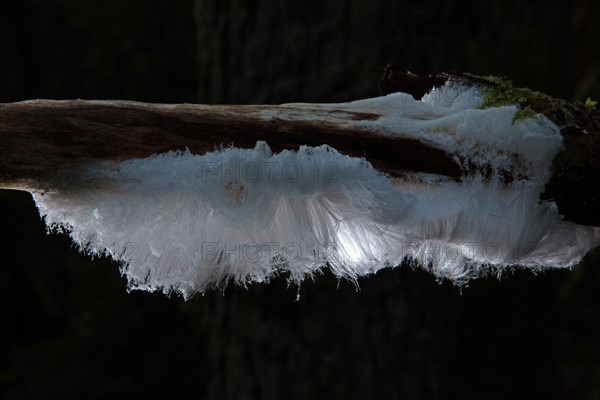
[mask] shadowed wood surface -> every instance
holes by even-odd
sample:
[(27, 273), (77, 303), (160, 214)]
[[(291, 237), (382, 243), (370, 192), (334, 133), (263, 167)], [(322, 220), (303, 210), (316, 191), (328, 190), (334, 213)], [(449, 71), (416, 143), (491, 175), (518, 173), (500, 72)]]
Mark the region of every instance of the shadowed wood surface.
[(334, 105), (323, 107), (307, 105), (257, 106), (207, 105), (168, 105), (115, 101), (61, 101), (39, 100), (34, 101), (0, 105), (0, 147), (3, 152), (0, 163), (0, 187), (44, 188), (57, 172), (63, 173), (80, 165), (94, 161), (120, 161), (146, 157), (171, 150), (184, 150), (188, 147), (193, 153), (200, 154), (230, 145), (242, 148), (253, 148), (258, 140), (264, 140), (276, 152), (286, 149), (297, 149), (302, 145), (316, 146), (327, 144), (344, 154), (357, 157), (364, 157), (382, 172), (395, 176), (407, 170), (434, 173), (459, 178), (461, 169), (449, 155), (415, 140), (380, 135), (352, 123), (377, 119), (380, 114), (338, 108)]
[[(120, 161), (143, 158), (172, 150), (189, 150), (198, 155), (229, 145), (241, 148), (253, 148), (258, 140), (266, 141), (275, 153), (286, 149), (297, 150), (301, 145), (316, 146), (327, 144), (348, 156), (363, 157), (379, 170), (391, 176), (399, 176), (406, 171), (432, 173), (459, 180), (463, 171), (450, 155), (423, 142), (398, 136), (393, 137), (372, 131), (357, 123), (376, 120), (385, 114), (375, 109), (349, 108), (334, 104), (238, 105), (198, 105), (188, 104), (170, 105), (122, 101), (37, 100), (24, 102), (0, 104), (0, 188), (35, 190), (51, 189), (59, 175), (64, 176), (80, 167), (95, 161)], [(600, 150), (599, 112), (573, 106), (574, 120), (564, 121), (561, 115), (549, 115), (561, 128), (565, 139), (563, 149), (554, 162), (554, 173), (543, 195), (543, 199), (555, 201), (566, 219), (580, 224), (600, 226), (600, 161), (596, 155)], [(417, 98), (430, 88), (441, 85), (448, 79), (474, 80), (474, 84), (482, 84), (478, 79), (455, 73), (419, 76), (388, 67), (379, 85), (383, 95), (403, 90)]]

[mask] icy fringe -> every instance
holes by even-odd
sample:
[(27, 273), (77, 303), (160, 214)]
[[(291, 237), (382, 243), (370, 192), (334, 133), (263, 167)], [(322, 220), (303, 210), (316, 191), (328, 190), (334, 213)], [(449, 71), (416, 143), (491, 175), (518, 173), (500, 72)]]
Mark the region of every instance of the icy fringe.
[[(244, 285), (254, 282), (265, 282), (281, 273), (286, 274), (291, 282), (297, 283), (327, 267), (337, 276), (353, 280), (408, 261), (418, 264), (439, 277), (461, 283), (490, 272), (499, 274), (508, 267), (519, 266), (537, 269), (570, 267), (599, 242), (599, 229), (563, 222), (552, 203), (540, 203), (539, 198), (549, 167), (530, 172), (538, 178), (504, 184), (499, 177), (484, 178), (476, 174), (457, 182), (434, 176), (414, 174), (402, 179), (393, 179), (377, 171), (366, 160), (346, 156), (326, 145), (273, 154), (266, 143), (259, 141), (254, 149), (225, 148), (200, 156), (185, 152), (172, 152), (116, 165), (94, 165), (86, 171), (87, 180), (69, 184), (59, 191), (32, 194), (51, 231), (67, 231), (80, 249), (93, 255), (107, 255), (120, 263), (131, 288), (189, 296), (232, 281)], [(501, 154), (473, 145), (469, 151), (484, 155), (487, 164), (492, 156), (502, 160)], [(423, 104), (429, 108), (448, 106)]]
[(69, 231), (75, 243), (90, 254), (110, 256), (121, 263), (132, 288), (149, 290), (176, 291), (185, 297), (231, 280), (241, 284), (266, 281), (281, 271), (289, 272), (291, 281), (297, 282), (327, 266), (338, 276), (353, 279), (373, 273), (384, 267), (398, 265), (406, 258), (413, 260), (438, 276), (462, 282), (479, 275), (491, 267), (499, 269), (516, 264), (534, 268), (567, 267), (575, 263), (595, 243), (592, 229), (561, 221), (551, 205), (538, 203), (539, 187), (527, 181), (515, 182), (506, 188), (497, 177), (488, 181), (476, 176), (463, 183), (444, 181), (422, 185), (409, 182), (394, 182), (374, 169), (366, 161), (342, 155), (326, 145), (317, 148), (303, 147), (297, 152), (287, 151), (273, 155), (265, 143), (259, 143), (254, 150), (228, 149), (200, 156), (187, 153), (171, 152), (131, 164), (125, 177), (95, 190), (85, 188), (72, 193), (48, 193), (34, 197), (50, 229)]

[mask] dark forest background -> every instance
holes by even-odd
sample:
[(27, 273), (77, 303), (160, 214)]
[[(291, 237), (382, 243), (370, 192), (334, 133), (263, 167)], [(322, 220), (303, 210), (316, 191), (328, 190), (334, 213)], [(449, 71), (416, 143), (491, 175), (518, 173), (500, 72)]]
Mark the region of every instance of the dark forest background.
[[(140, 292), (127, 293), (117, 265), (104, 259), (94, 261), (73, 249), (67, 236), (47, 234), (28, 193), (0, 191), (0, 399), (109, 398), (119, 395), (171, 398), (182, 396), (211, 399), (453, 399), (600, 399), (600, 253), (596, 251), (572, 271), (550, 271), (538, 275), (525, 271), (474, 281), (462, 290), (407, 265), (360, 280), (360, 289), (326, 273), (300, 286), (300, 301), (295, 301), (298, 288), (288, 287), (284, 276), (269, 284), (211, 292), (186, 302), (180, 298)], [(394, 62), (421, 73), (451, 70), (508, 76), (516, 83), (571, 100), (600, 97), (600, 3), (592, 0), (572, 1), (557, 5), (548, 2), (418, 1), (382, 1), (152, 0), (20, 0), (0, 4), (0, 103), (37, 98), (126, 99), (157, 102), (256, 103), (343, 101), (378, 95), (377, 82), (386, 63)]]

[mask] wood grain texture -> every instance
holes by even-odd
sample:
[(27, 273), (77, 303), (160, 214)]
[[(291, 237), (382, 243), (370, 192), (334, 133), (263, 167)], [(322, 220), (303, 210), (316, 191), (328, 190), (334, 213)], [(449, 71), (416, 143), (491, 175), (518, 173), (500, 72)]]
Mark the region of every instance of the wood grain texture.
[[(142, 103), (123, 101), (38, 100), (26, 102), (0, 104), (0, 189), (43, 190), (52, 189), (57, 178), (92, 162), (138, 159), (173, 150), (186, 150), (200, 154), (228, 145), (252, 149), (258, 140), (266, 141), (275, 152), (298, 149), (301, 145), (316, 146), (327, 144), (348, 156), (363, 157), (379, 170), (391, 176), (399, 176), (408, 171), (433, 173), (459, 179), (464, 172), (450, 155), (416, 140), (382, 135), (368, 130), (353, 122), (376, 120), (381, 115), (371, 110), (367, 112), (306, 104), (296, 105), (171, 105)], [(577, 123), (562, 128), (566, 143), (554, 162), (554, 173), (541, 199), (555, 201), (566, 219), (580, 224), (600, 226), (600, 180), (598, 112), (581, 110), (576, 115)]]
[(264, 140), (276, 153), (285, 149), (298, 149), (300, 145), (316, 146), (327, 144), (346, 155), (366, 158), (376, 169), (395, 177), (406, 170), (435, 173), (458, 179), (462, 170), (449, 155), (415, 140), (380, 135), (351, 122), (375, 120), (380, 116), (375, 113), (350, 111), (333, 106), (326, 108), (303, 105), (261, 106), (244, 106), (168, 105), (115, 101), (60, 101), (40, 100), (0, 105), (0, 187), (8, 188), (44, 189), (56, 174), (95, 161), (119, 161), (142, 158), (172, 150), (186, 150), (199, 154), (229, 145), (242, 148), (253, 148), (257, 141)]

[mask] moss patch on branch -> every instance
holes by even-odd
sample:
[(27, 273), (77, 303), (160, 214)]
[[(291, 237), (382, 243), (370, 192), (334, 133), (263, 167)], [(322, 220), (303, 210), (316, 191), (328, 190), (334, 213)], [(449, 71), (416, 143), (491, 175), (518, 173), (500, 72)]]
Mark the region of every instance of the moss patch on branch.
[(495, 76), (480, 76), (469, 74), (465, 75), (485, 84), (483, 91), (484, 98), (482, 104), (478, 107), (482, 109), (510, 105), (518, 105), (520, 109), (515, 114), (513, 122), (523, 119), (533, 117), (538, 114), (542, 114), (556, 122), (563, 123), (571, 121), (573, 116), (566, 101), (551, 96), (541, 92), (532, 90), (528, 88), (519, 88), (514, 86), (511, 81)]

